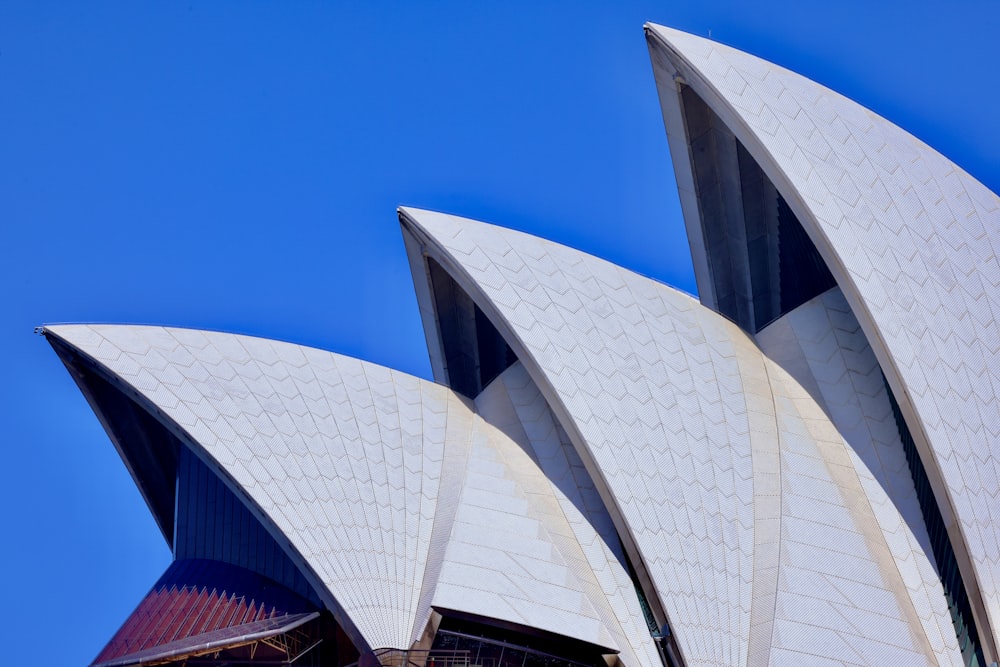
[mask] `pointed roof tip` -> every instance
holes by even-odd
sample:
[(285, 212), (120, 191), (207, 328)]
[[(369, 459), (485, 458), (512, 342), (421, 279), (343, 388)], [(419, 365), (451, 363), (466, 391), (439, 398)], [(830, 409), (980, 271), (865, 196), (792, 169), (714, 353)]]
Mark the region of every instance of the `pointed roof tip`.
[(444, 240), (454, 237), (458, 231), (474, 221), (450, 214), (431, 210), (402, 206), (398, 208), (399, 222), (404, 235), (408, 233), (416, 237), (421, 244), (431, 243), (446, 244)]
[(39, 335), (48, 339), (55, 338), (62, 340), (72, 345), (68, 338), (72, 337), (73, 333), (87, 326), (85, 323), (57, 323), (53, 324), (44, 324), (35, 327), (34, 332)]
[(650, 22), (643, 23), (643, 30), (647, 43), (654, 42), (652, 41), (659, 39), (660, 30), (664, 27), (658, 24)]
[(397, 213), (402, 217), (404, 216), (409, 219), (414, 220), (421, 218), (436, 216), (442, 216), (472, 221), (471, 219), (442, 211), (421, 208), (410, 206), (402, 205), (397, 208)]
[(692, 39), (708, 42), (712, 45), (716, 44), (712, 40), (699, 37), (690, 33), (658, 24), (647, 22), (644, 27), (647, 45), (652, 54), (655, 50), (665, 51), (669, 59), (679, 58), (684, 59), (682, 53), (685, 49), (681, 46)]
[(431, 210), (402, 205), (397, 208), (398, 219), (401, 226), (405, 228), (424, 230), (425, 226), (422, 221), (431, 216), (438, 214), (437, 212)]
[(693, 48), (704, 50), (706, 46), (717, 47), (725, 47), (726, 45), (709, 36), (708, 37), (655, 23), (647, 22), (644, 27), (648, 43), (655, 41), (678, 54), (686, 53)]
[(397, 217), (400, 223), (401, 224), (405, 224), (406, 220), (413, 218), (413, 212), (418, 209), (414, 209), (411, 207), (401, 205), (396, 208)]
[(669, 42), (671, 36), (697, 36), (690, 33), (664, 25), (651, 22), (646, 22), (643, 27), (648, 39), (654, 37), (658, 37), (663, 40)]
[(72, 322), (56, 322), (54, 323), (45, 323), (34, 327), (34, 332), (39, 335), (43, 336), (54, 335), (59, 335), (60, 330), (70, 327), (79, 326), (84, 323)]
[(651, 32), (670, 31), (676, 30), (662, 24), (657, 23), (650, 21), (648, 21), (643, 24), (644, 31), (648, 34)]
[(446, 230), (452, 231), (455, 227), (463, 228), (475, 226), (486, 228), (495, 228), (507, 231), (513, 231), (506, 228), (455, 214), (432, 210), (401, 206), (397, 209), (401, 225), (418, 229), (432, 237), (440, 237), (441, 233)]
[(407, 220), (410, 216), (409, 209), (403, 205), (397, 207), (396, 211), (399, 224), (403, 227), (407, 227)]
[(403, 232), (417, 235), (418, 237), (427, 236), (433, 237), (433, 233), (428, 228), (427, 223), (428, 219), (436, 215), (444, 215), (431, 210), (400, 205), (397, 209), (398, 221)]
[(410, 224), (422, 228), (424, 227), (423, 221), (433, 217), (442, 216), (452, 218), (465, 219), (454, 215), (438, 211), (402, 205), (397, 208), (397, 214), (401, 224)]

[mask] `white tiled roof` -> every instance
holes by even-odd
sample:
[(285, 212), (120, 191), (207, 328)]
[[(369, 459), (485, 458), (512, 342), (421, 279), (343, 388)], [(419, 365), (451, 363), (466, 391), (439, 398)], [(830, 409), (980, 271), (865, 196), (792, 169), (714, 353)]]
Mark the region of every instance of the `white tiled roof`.
[[(630, 557), (657, 614), (663, 610), (686, 665), (845, 664), (962, 664), (962, 660), (881, 373), (885, 373), (934, 479), (944, 480), (938, 502), (958, 519), (958, 556), (971, 558), (966, 584), (994, 627), (1000, 619), (999, 419), (995, 381), (1000, 369), (1000, 267), (994, 250), (1000, 222), (1000, 199), (930, 148), (866, 109), (798, 75), (728, 47), (659, 26), (649, 26), (661, 101), (677, 108), (675, 74), (725, 122), (781, 192), (830, 267), (839, 286), (789, 312), (753, 337), (689, 296), (587, 254), (518, 232), (439, 213), (403, 208), (401, 218), (434, 369), (444, 382), (444, 357), (425, 256), (439, 263), (491, 321), (519, 358), (472, 400), (438, 384), (313, 348), (233, 334), (145, 326), (59, 325), (45, 331), (74, 349), (183, 439), (262, 521), (361, 648), (408, 648), (422, 636), (433, 608), (467, 613), (578, 638), (620, 653), (622, 664), (655, 667), (658, 659), (625, 562)], [(693, 193), (682, 119), (667, 115), (667, 127), (689, 226)], [(705, 285), (708, 257), (692, 234), (698, 283)]]
[[(755, 336), (763, 351), (810, 393), (848, 444), (849, 462), (856, 472), (862, 493), (854, 493), (870, 505), (916, 616), (907, 620), (914, 626), (919, 625), (939, 664), (959, 664), (955, 633), (905, 455), (878, 363), (839, 288), (833, 288), (774, 322)], [(847, 616), (872, 622), (889, 622), (876, 607), (864, 613), (852, 608)], [(782, 596), (792, 598), (800, 593), (789, 587)], [(831, 510), (826, 503), (819, 505), (818, 514), (826, 514)], [(842, 607), (841, 599), (833, 603)]]
[(583, 513), (572, 504), (588, 493), (587, 474), (578, 472), (572, 489), (553, 472), (573, 455), (565, 449), (543, 400), (519, 365), (510, 369), (481, 396), (478, 405), (443, 386), (351, 358), (298, 345), (231, 334), (147, 326), (61, 325), (46, 330), (92, 359), (184, 431), (192, 445), (210, 460), (276, 531), (296, 562), (316, 575), (315, 585), (332, 609), (341, 609), (368, 647), (409, 647), (423, 631), (432, 605), (513, 622), (577, 638), (624, 653), (627, 664), (653, 667), (657, 661), (623, 562), (615, 554), (614, 534), (603, 506), (591, 504)]
[[(960, 529), (957, 550), (967, 549), (976, 583), (970, 594), (982, 593), (991, 627), (1000, 628), (1000, 505), (995, 500), (1000, 481), (1000, 410), (996, 379), (1000, 373), (1000, 259), (1000, 199), (958, 166), (892, 123), (827, 88), (780, 67), (721, 44), (661, 26), (649, 25), (655, 49), (661, 49), (668, 62), (728, 125), (783, 194), (830, 267), (889, 380), (918, 442), (929, 444), (930, 454), (924, 465), (943, 478), (945, 488), (938, 500), (956, 514)], [(676, 118), (666, 120), (674, 152), (683, 145), (683, 129)], [(691, 189), (690, 177), (683, 174), (684, 157), (675, 156), (682, 197)], [(667, 71), (657, 75), (662, 100), (676, 88)], [(695, 247), (695, 263), (704, 266), (704, 253)]]
[[(906, 664), (929, 664), (958, 655), (954, 635), (941, 640), (935, 618), (930, 623), (935, 640), (925, 638), (926, 605), (917, 610), (871, 505), (856, 501), (867, 492), (848, 444), (812, 396), (760, 350), (744, 331), (684, 294), (583, 253), (521, 233), (442, 214), (404, 208), (404, 226), (424, 243), (423, 252), (445, 266), (504, 334), (557, 415), (584, 460), (588, 460), (621, 531), (641, 556), (688, 664), (756, 664), (821, 658), (878, 665), (887, 654)], [(879, 505), (887, 526), (898, 529), (902, 521), (895, 506)], [(853, 609), (859, 618), (885, 617), (881, 624), (857, 627), (843, 617)], [(919, 595), (936, 596), (937, 609), (944, 603), (940, 584), (928, 591), (918, 580)], [(801, 619), (804, 613), (827, 617), (826, 625), (814, 626)]]

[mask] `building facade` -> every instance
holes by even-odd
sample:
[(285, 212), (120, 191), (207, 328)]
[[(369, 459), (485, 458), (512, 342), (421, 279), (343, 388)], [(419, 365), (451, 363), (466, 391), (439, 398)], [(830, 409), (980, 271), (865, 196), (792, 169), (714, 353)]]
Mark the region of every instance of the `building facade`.
[(1000, 228), (1000, 199), (945, 158), (892, 124), (818, 84), (739, 51), (657, 25), (646, 29), (701, 300), (592, 256), (527, 234), (438, 213), (405, 208), (398, 211), (434, 372), (434, 383), (326, 351), (234, 334), (148, 326), (62, 325), (42, 329), (117, 447), (173, 552), (174, 562), (96, 659), (94, 665), (413, 665), (508, 667), (817, 664), (989, 664), (998, 660), (1000, 549), (997, 463), (1000, 277), (994, 244)]

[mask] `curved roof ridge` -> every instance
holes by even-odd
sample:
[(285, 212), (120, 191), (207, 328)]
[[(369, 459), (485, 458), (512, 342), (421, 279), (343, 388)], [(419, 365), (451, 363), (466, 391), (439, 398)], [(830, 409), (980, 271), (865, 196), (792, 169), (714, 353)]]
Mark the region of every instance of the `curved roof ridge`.
[(856, 471), (861, 490), (869, 505), (910, 599), (911, 624), (923, 626), (925, 638), (940, 664), (960, 664), (951, 616), (918, 498), (880, 369), (871, 349), (839, 288), (833, 288), (788, 313), (757, 334), (756, 339), (768, 359), (789, 374), (812, 396), (849, 445), (850, 462)]
[[(742, 664), (776, 633), (775, 650), (788, 650), (799, 630), (772, 622), (774, 610), (783, 615), (790, 598), (779, 595), (777, 574), (785, 568), (857, 578), (879, 591), (883, 611), (906, 619), (910, 601), (892, 597), (898, 573), (884, 560), (885, 548), (863, 528), (873, 521), (870, 508), (857, 508), (851, 494), (860, 491), (857, 481), (838, 467), (848, 455), (842, 438), (795, 380), (768, 362), (752, 338), (731, 322), (678, 292), (581, 252), (517, 232), (441, 214), (402, 209), (404, 231), (423, 244), (422, 252), (446, 268), (507, 339), (564, 427), (599, 488), (637, 568), (643, 567), (687, 662)], [(849, 555), (830, 550), (792, 551), (816, 562), (789, 561), (783, 545), (808, 544), (822, 528), (813, 516), (788, 515), (789, 507), (813, 508), (820, 502), (836, 503), (842, 535), (852, 537)], [(901, 661), (932, 660), (916, 636), (894, 637), (884, 628), (872, 630)], [(846, 623), (823, 631), (841, 637), (824, 649), (832, 656), (848, 656), (867, 639)], [(819, 607), (839, 618), (834, 606), (843, 595), (833, 586), (820, 594)], [(802, 488), (803, 481), (819, 475), (834, 496)], [(760, 616), (751, 613), (755, 599), (762, 603)]]
[[(181, 341), (171, 335), (176, 331), (158, 326), (54, 326), (47, 331), (82, 351), (144, 397), (190, 436), (190, 441), (238, 486), (238, 495), (251, 501), (299, 555), (298, 564), (317, 575), (320, 595), (331, 609), (342, 608), (347, 617), (337, 619), (348, 629), (355, 627), (367, 647), (408, 647), (417, 611), (404, 571), (423, 573), (429, 541), (403, 554), (395, 550), (404, 545), (405, 522), (416, 522), (429, 532), (434, 513), (406, 502), (406, 488), (440, 476), (445, 444), (444, 429), (425, 431), (406, 444), (421, 451), (419, 462), (388, 458), (384, 452), (399, 450), (400, 440), (389, 436), (401, 410), (419, 422), (426, 414), (452, 409), (473, 415), (471, 403), (445, 387), (423, 380), (406, 387), (396, 386), (393, 370), (379, 380), (386, 395), (375, 399), (373, 386), (364, 370), (375, 365), (305, 346), (225, 334), (182, 329)], [(319, 495), (309, 479), (324, 478), (327, 494)], [(392, 392), (416, 394), (403, 406), (391, 396)], [(394, 507), (402, 507), (407, 520), (395, 519)], [(198, 367), (215, 363), (216, 373)]]
[[(1000, 555), (993, 546), (1000, 540), (1000, 505), (984, 501), (1000, 483), (1000, 424), (994, 379), (1000, 372), (1000, 258), (1000, 198), (958, 166), (899, 127), (845, 97), (788, 70), (721, 44), (660, 26), (649, 25), (650, 46), (690, 237), (700, 235), (685, 129), (680, 123), (679, 89), (688, 85), (728, 127), (781, 193), (825, 261), (865, 332), (912, 432), (943, 511), (958, 518), (949, 531), (965, 578), (972, 581), (973, 609), (993, 656), (1000, 637)], [(705, 244), (691, 243), (701, 285), (707, 284)]]
[[(433, 605), (547, 630), (616, 652), (627, 648), (631, 664), (653, 667), (649, 652), (628, 647), (629, 637), (609, 629), (608, 622), (624, 611), (618, 598), (611, 602), (589, 572), (568, 568), (562, 558), (573, 550), (574, 528), (543, 499), (553, 492), (537, 461), (524, 455), (533, 441), (523, 432), (517, 445), (489, 420), (514, 418), (514, 405), (498, 411), (496, 399), (481, 406), (444, 386), (357, 359), (292, 344), (230, 334), (142, 326), (72, 325), (52, 327), (45, 332), (73, 348), (184, 433), (183, 441), (234, 487), (238, 498), (256, 508), (302, 570), (314, 574), (313, 585), (359, 646), (407, 648), (422, 635)], [(537, 529), (514, 535), (535, 535), (535, 540), (504, 540), (482, 527), (502, 521), (534, 521)], [(512, 481), (494, 480), (493, 484), (520, 488), (507, 499), (514, 508), (491, 504), (507, 497), (492, 487), (482, 470), (498, 465), (512, 468)], [(479, 573), (474, 582), (492, 577), (497, 586), (478, 588), (462, 584), (471, 568)], [(533, 599), (523, 586), (532, 584), (548, 593)], [(533, 517), (521, 517), (517, 508), (526, 501)], [(492, 395), (507, 395), (503, 382), (496, 384)], [(546, 409), (540, 395), (532, 412)], [(489, 546), (475, 547), (477, 533)]]

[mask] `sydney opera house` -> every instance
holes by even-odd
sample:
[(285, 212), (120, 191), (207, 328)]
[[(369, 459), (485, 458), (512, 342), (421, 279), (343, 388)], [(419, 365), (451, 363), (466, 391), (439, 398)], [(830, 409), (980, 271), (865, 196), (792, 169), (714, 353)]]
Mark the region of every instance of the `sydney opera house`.
[(154, 326), (58, 325), (42, 330), (108, 432), (172, 550), (174, 561), (96, 658), (93, 665), (291, 665), (453, 667), (652, 667), (688, 665), (990, 665), (1000, 657), (1000, 262), (1000, 199), (963, 170), (893, 124), (819, 84), (740, 51), (668, 28), (648, 24), (646, 31), (698, 285), (698, 299), (587, 254), (519, 232), (439, 213), (403, 208), (399, 213), (435, 382), (325, 351), (241, 335)]

